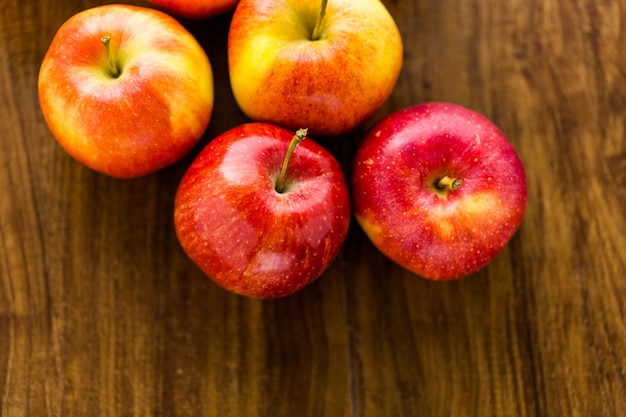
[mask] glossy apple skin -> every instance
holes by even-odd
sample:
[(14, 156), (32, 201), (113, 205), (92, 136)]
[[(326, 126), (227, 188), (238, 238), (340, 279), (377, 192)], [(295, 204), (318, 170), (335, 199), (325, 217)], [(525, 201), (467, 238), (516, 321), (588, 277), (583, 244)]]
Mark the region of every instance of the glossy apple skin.
[(310, 36), (320, 9), (320, 0), (302, 0), (295, 2), (284, 0), (240, 0), (232, 19), (228, 39), (228, 59), (231, 84), (235, 99), (244, 113), (254, 120), (269, 122), (293, 129), (308, 125), (311, 135), (336, 136), (350, 132), (374, 114), (389, 97), (396, 83), (402, 64), (402, 39), (394, 20), (380, 0), (329, 0), (320, 40), (311, 41)]
[[(152, 9), (122, 5), (106, 5), (85, 10), (73, 16), (59, 28), (41, 64), (38, 82), (38, 92), (42, 113), (56, 140), (74, 158), (92, 169), (111, 176), (123, 178), (138, 177), (158, 170), (179, 160), (199, 141), (209, 123), (213, 107), (213, 78), (211, 65), (203, 49), (189, 32), (168, 14)], [(101, 40), (102, 36), (110, 36), (111, 50), (121, 70), (119, 77), (113, 77), (109, 69), (105, 47)]]
[(337, 255), (346, 237), (351, 215), (349, 192), (340, 166), (331, 154), (308, 137), (296, 147), (288, 168), (289, 189), (281, 194), (274, 189), (293, 132), (266, 123), (249, 123), (234, 128), (216, 137), (204, 148), (191, 165), (181, 181), (176, 195), (174, 215), (176, 232), (181, 245), (190, 258), (216, 283), (234, 293), (255, 298), (277, 298), (293, 294), (319, 277)]
[[(525, 211), (527, 199), (527, 186), (523, 166), (516, 152), (499, 129), (487, 118), (467, 108), (448, 103), (426, 103), (401, 110), (389, 115), (372, 128), (360, 146), (355, 157), (352, 176), (353, 201), (356, 220), (377, 248), (390, 259), (409, 270), (423, 277), (435, 280), (448, 280), (462, 277), (477, 271), (488, 264), (504, 247), (519, 227)], [(444, 176), (460, 179), (462, 183), (458, 190), (438, 189), (435, 184)]]
[(174, 15), (190, 19), (203, 19), (219, 15), (234, 10), (239, 0), (148, 0), (153, 4), (159, 7), (165, 11)]

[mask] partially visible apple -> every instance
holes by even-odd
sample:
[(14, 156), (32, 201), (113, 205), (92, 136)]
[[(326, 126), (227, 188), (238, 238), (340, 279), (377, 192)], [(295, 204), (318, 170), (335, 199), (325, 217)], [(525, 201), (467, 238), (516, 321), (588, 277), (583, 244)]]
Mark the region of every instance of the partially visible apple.
[(43, 115), (54, 136), (62, 147), (78, 161), (99, 172), (121, 178), (136, 177), (156, 171), (179, 160), (199, 141), (208, 125), (213, 107), (213, 78), (211, 65), (205, 52), (193, 36), (177, 21), (165, 13), (153, 9), (124, 5), (106, 5), (85, 10), (73, 16), (59, 28), (41, 64), (38, 82), (39, 99)]
[(174, 15), (190, 19), (203, 19), (215, 16), (234, 10), (235, 7), (239, 0), (149, 0), (149, 2), (159, 7), (165, 11)]
[(344, 134), (356, 128), (376, 112), (388, 98), (396, 83), (403, 62), (403, 51), (401, 35), (393, 18), (380, 0), (241, 0), (235, 10), (231, 23), (228, 39), (228, 57), (230, 80), (235, 99), (244, 113), (254, 120), (274, 123), (292, 129), (309, 125), (312, 135), (335, 136)]
[(264, 123), (249, 123), (234, 128), (213, 139), (199, 154), (183, 177), (176, 194), (174, 215), (176, 232), (182, 247), (191, 259), (215, 282), (231, 292), (254, 298), (276, 298), (293, 294), (319, 277), (337, 255), (346, 237), (351, 215), (349, 194), (342, 170), (335, 158), (326, 150), (311, 139), (302, 140), (307, 135), (303, 129), (295, 134), (280, 127)]
[(401, 110), (389, 115), (372, 128), (357, 151), (354, 162), (352, 182), (355, 217), (376, 247), (390, 259), (420, 276), (435, 280), (445, 280), (463, 277), (483, 268), (503, 249), (520, 225), (526, 208), (527, 186), (523, 166), (516, 152), (499, 129), (487, 118), (470, 109), (450, 103), (426, 103)]

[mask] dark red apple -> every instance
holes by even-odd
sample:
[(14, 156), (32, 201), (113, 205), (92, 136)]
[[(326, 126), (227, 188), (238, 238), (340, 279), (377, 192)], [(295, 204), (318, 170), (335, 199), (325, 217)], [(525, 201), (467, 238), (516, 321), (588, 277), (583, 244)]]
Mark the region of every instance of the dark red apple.
[(322, 274), (337, 255), (345, 240), (351, 216), (349, 194), (341, 168), (331, 153), (309, 138), (303, 141), (306, 131), (300, 130), (297, 134), (276, 126), (263, 123), (248, 123), (232, 129), (218, 136), (205, 147), (191, 165), (181, 181), (176, 195), (174, 219), (177, 236), (185, 252), (215, 282), (229, 291), (254, 298), (275, 298), (290, 295), (312, 282)]
[(490, 263), (509, 241), (520, 225), (525, 211), (527, 199), (527, 186), (523, 166), (516, 152), (498, 127), (481, 114), (461, 106), (448, 103), (427, 103), (400, 110), (384, 118), (370, 130), (356, 154), (353, 170), (353, 201), (356, 219), (376, 247), (389, 258), (409, 270), (423, 277), (435, 280), (445, 280), (459, 278), (475, 272)]

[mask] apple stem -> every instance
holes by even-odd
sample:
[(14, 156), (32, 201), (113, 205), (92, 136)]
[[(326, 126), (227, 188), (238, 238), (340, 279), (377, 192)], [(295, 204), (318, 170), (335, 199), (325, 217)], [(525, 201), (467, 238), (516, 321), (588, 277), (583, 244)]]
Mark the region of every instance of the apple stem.
[(311, 37), (311, 40), (316, 41), (314, 40), (319, 40), (321, 36), (321, 29), (322, 21), (325, 15), (328, 2), (328, 0), (322, 0), (321, 4), (321, 8), (316, 20)]
[(112, 76), (117, 78), (120, 74), (120, 71), (116, 64), (111, 51), (110, 44), (110, 36), (104, 36), (100, 39), (104, 45), (106, 52), (107, 60), (110, 73), (111, 71)]
[(275, 188), (278, 193), (284, 193), (287, 187), (286, 177), (287, 169), (293, 153), (297, 145), (305, 139), (308, 133), (308, 129), (305, 128), (297, 130), (290, 143), (282, 165), (281, 171), (277, 179), (275, 184)]
[(461, 186), (462, 182), (462, 180), (456, 178), (452, 178), (446, 175), (437, 182), (437, 187), (442, 190), (446, 188), (448, 188), (451, 190), (456, 190)]

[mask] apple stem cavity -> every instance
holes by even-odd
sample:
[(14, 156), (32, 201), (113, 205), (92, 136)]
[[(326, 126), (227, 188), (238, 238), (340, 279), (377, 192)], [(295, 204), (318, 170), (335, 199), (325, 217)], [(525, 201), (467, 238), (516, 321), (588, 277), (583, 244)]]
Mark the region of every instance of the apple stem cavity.
[(438, 189), (443, 190), (448, 189), (453, 191), (458, 189), (462, 184), (462, 180), (456, 178), (452, 178), (447, 175), (440, 179), (439, 179), (436, 185)]
[(120, 71), (116, 64), (115, 60), (111, 51), (110, 42), (111, 39), (110, 36), (104, 36), (100, 39), (104, 45), (106, 53), (107, 61), (110, 73), (115, 78), (119, 77)]
[(293, 153), (297, 145), (301, 142), (306, 138), (308, 132), (308, 128), (304, 128), (296, 131), (296, 132), (289, 144), (289, 146), (282, 165), (281, 171), (275, 183), (275, 189), (278, 193), (282, 193), (286, 192), (288, 184), (286, 179), (287, 169)]
[(322, 0), (321, 4), (321, 8), (316, 20), (311, 36), (311, 40), (314, 41), (319, 40), (321, 37), (321, 27), (323, 19), (325, 15), (328, 2), (328, 0)]

